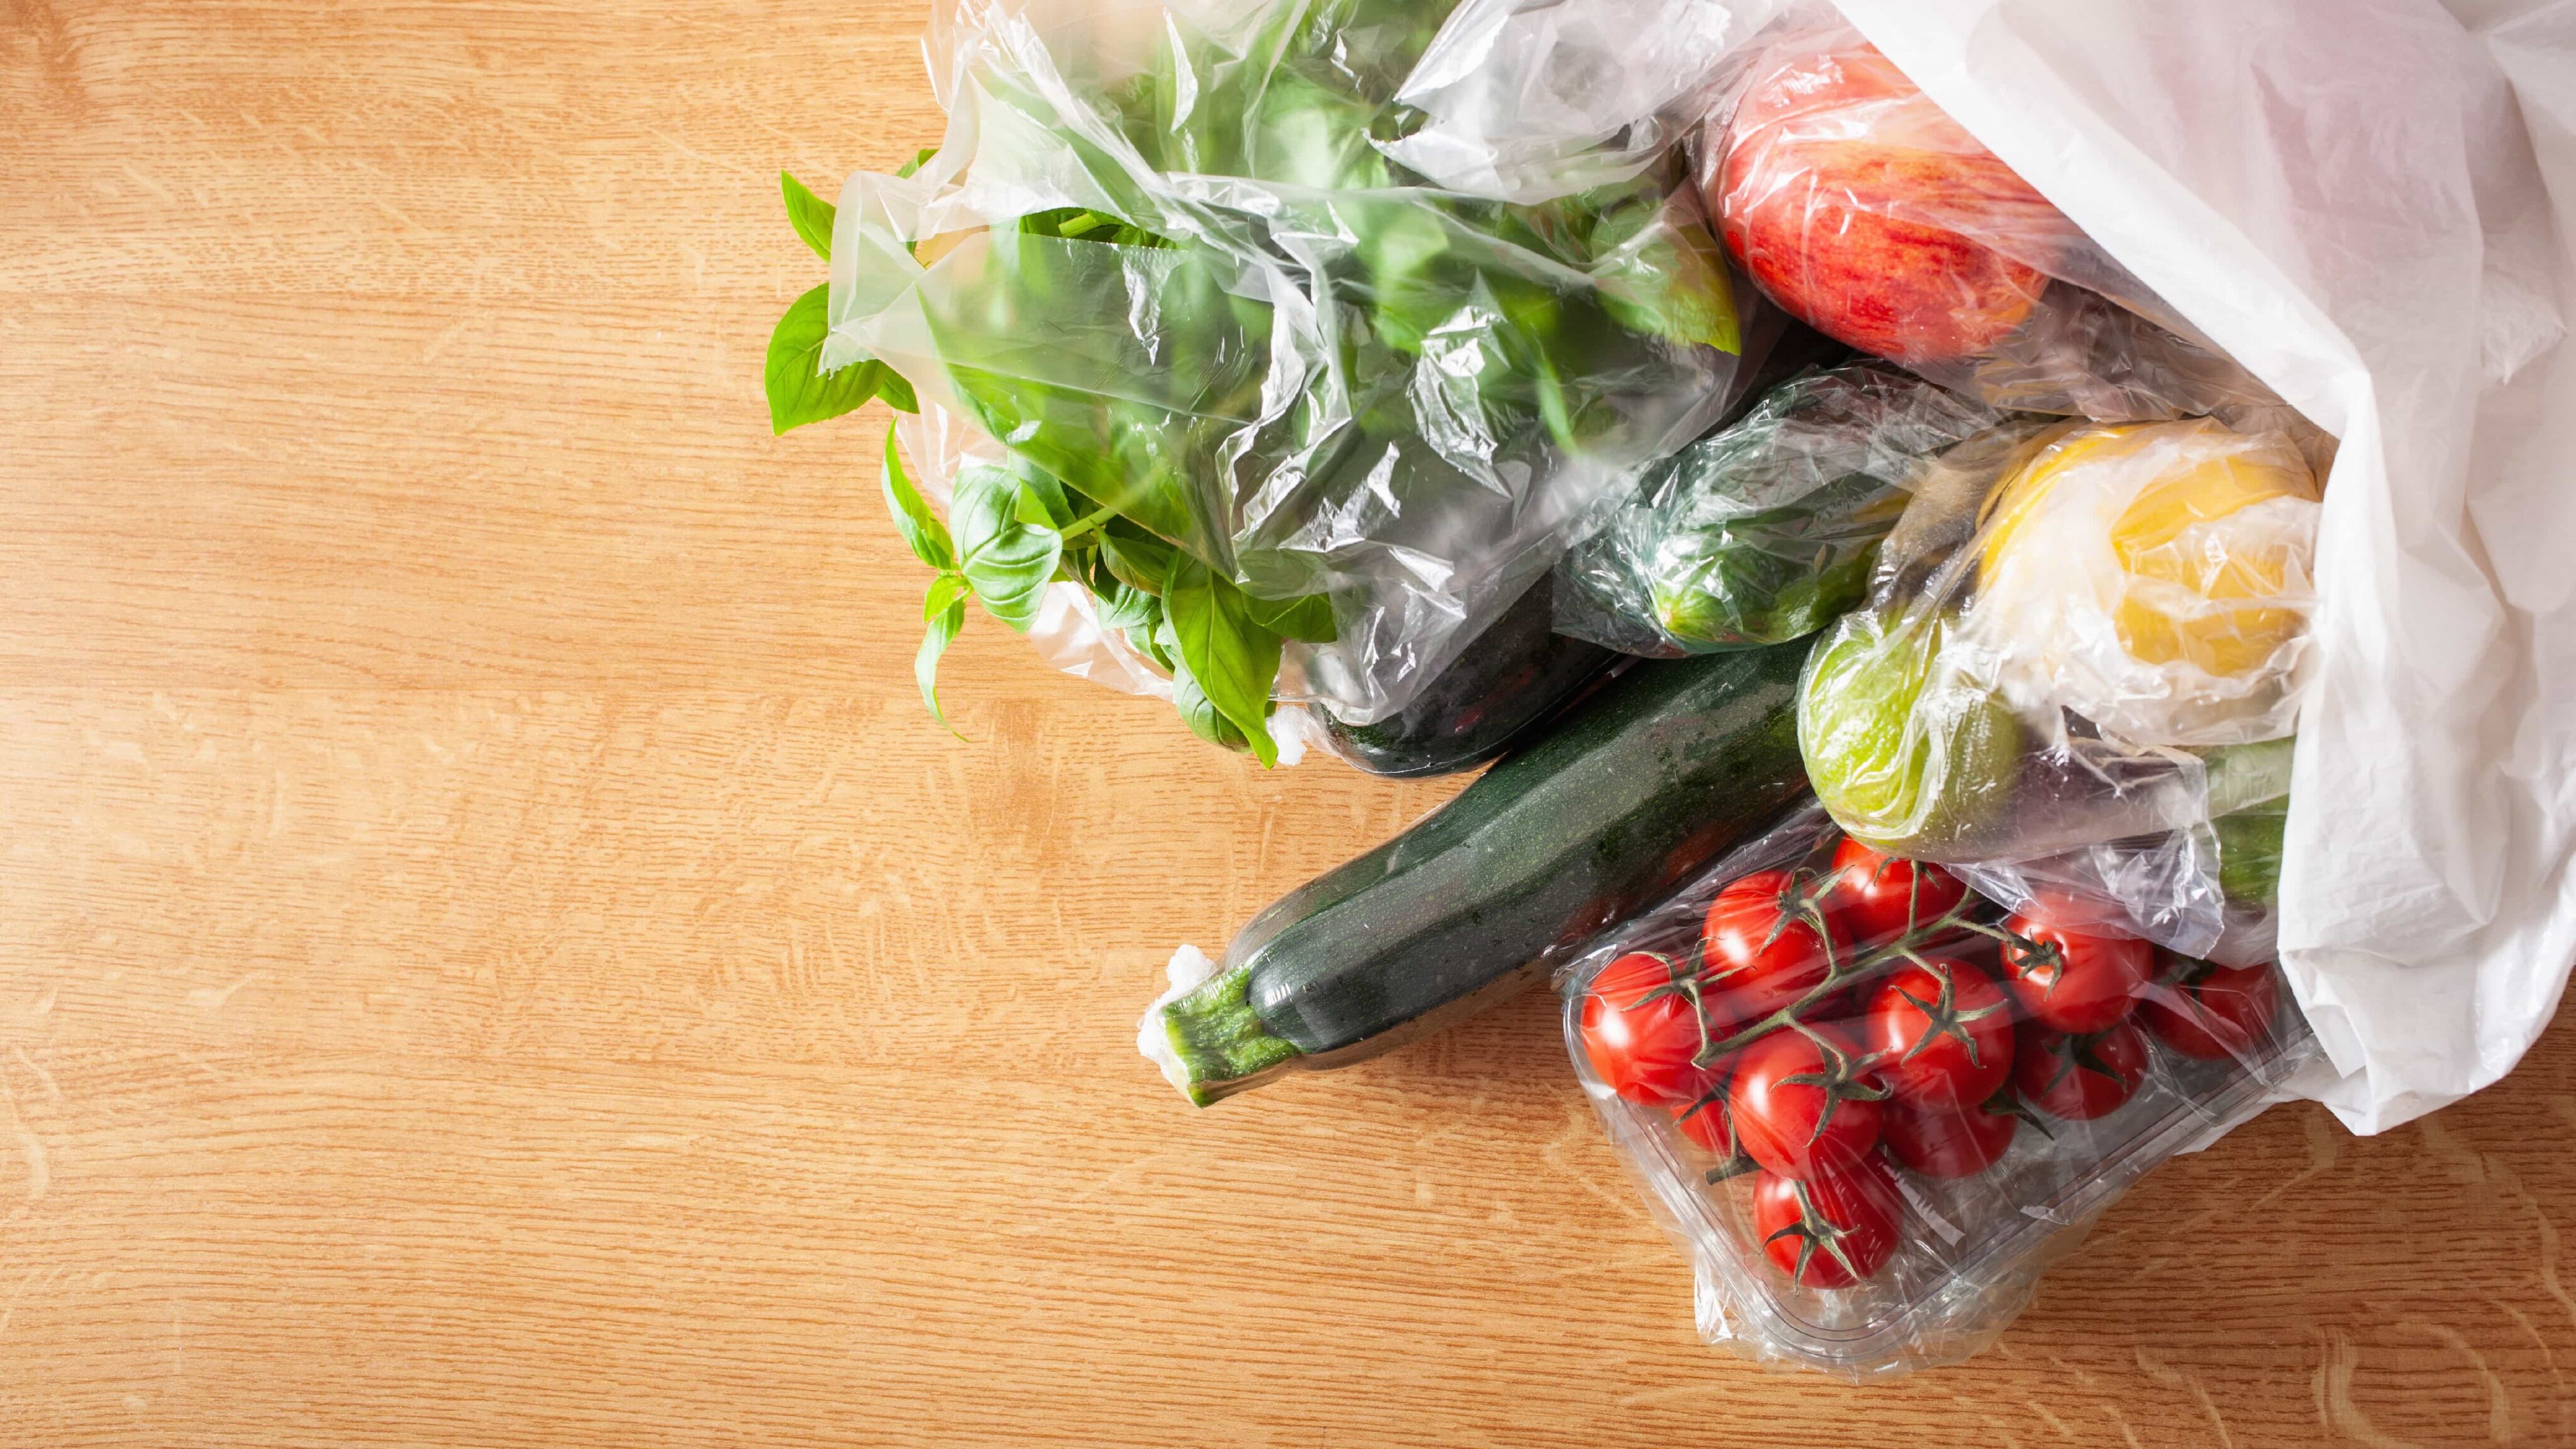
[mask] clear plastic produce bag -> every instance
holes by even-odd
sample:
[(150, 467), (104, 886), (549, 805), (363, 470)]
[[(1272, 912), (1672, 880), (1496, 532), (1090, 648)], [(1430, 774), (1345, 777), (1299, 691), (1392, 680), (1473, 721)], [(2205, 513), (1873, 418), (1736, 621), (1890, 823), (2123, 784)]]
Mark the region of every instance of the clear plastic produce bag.
[(2140, 1175), (2257, 1111), (2314, 1052), (2314, 1040), (2271, 964), (2226, 969), (2072, 923), (2048, 901), (2009, 917), (1942, 870), (1884, 856), (1843, 837), (1813, 808), (1720, 861), (1665, 903), (1603, 936), (1559, 977), (1568, 1047), (1587, 1093), (1659, 1220), (1692, 1262), (1701, 1335), (1747, 1356), (1864, 1380), (1957, 1360), (1985, 1347), (2028, 1301), (2041, 1270), (2076, 1245), (2096, 1214)]
[[(2309, 656), (2318, 488), (2299, 449), (2284, 433), (2240, 433), (2212, 419), (2150, 423), (2012, 422), (1951, 449), (1927, 473), (1880, 555), (1869, 604), (1837, 621), (1811, 655), (1800, 693), (1800, 746), (1820, 799), (1842, 828), (1880, 848), (1961, 867), (1991, 866), (1984, 879), (2009, 898), (2044, 884), (2085, 893), (2104, 919), (2185, 950), (2211, 950), (2230, 929), (2225, 840), (2216, 822), (2288, 792), (2292, 732)], [(2236, 917), (2268, 917), (2269, 892), (2237, 903)]]
[(1915, 473), (1935, 454), (2001, 422), (1999, 413), (1975, 401), (1882, 364), (1860, 363), (1802, 373), (1766, 393), (1750, 413), (1649, 469), (1635, 496), (1558, 563), (1557, 631), (1637, 655), (1664, 657), (1785, 641), (1813, 633), (1861, 601), (1880, 542), (1905, 508)]
[(1444, 187), (1512, 201), (1537, 202), (1635, 175), (1678, 139), (1692, 137), (1726, 91), (1719, 62), (1782, 10), (1784, 0), (1461, 0), (1397, 99), (1423, 114), (1423, 124), (1388, 145), (1386, 154)]
[(951, 120), (944, 144), (911, 175), (852, 177), (836, 214), (824, 368), (889, 367), (918, 396), (999, 441), (1029, 485), (1017, 513), (1100, 538), (1097, 598), (1115, 609), (1122, 587), (1161, 598), (1180, 577), (1189, 589), (1178, 654), (1219, 718), (1257, 738), (1271, 700), (1319, 700), (1353, 723), (1395, 712), (1658, 459), (1719, 417), (1741, 372), (1739, 322), (1729, 275), (1676, 150), (1605, 184), (1525, 206), (1434, 189), (1385, 153), (1420, 117), (1395, 99), (1449, 7), (1359, 0), (1099, 6), (1035, 0), (943, 11), (932, 62)]
[(2267, 388), (2207, 344), (2164, 302), (1936, 104), (1828, 4), (1808, 3), (1794, 9), (1731, 64), (1737, 81), (1709, 124), (1701, 160), (1710, 204), (1729, 249), (1763, 290), (1795, 316), (1848, 344), (2003, 407), (2125, 421), (2276, 407)]

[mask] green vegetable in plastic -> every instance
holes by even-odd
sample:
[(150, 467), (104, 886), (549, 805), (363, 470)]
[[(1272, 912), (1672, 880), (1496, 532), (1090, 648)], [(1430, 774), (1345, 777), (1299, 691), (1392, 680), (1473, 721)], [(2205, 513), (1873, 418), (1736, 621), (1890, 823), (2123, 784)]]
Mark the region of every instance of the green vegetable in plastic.
[[(1268, 204), (1249, 213), (1184, 201), (1140, 184), (1094, 132), (1054, 126), (1052, 101), (990, 76), (995, 101), (1051, 128), (1110, 206), (1039, 212), (958, 240), (919, 297), (948, 392), (1014, 463), (958, 482), (955, 575), (1000, 618), (1025, 630), (1048, 584), (1068, 580), (1090, 591), (1102, 620), (1175, 676), (1176, 704), (1197, 732), (1274, 758), (1265, 725), (1286, 640), (1325, 643), (1336, 635), (1327, 576), (1242, 555), (1276, 543), (1242, 536), (1236, 498), (1248, 480), (1289, 479), (1275, 515), (1293, 521), (1375, 496), (1413, 498), (1494, 486), (1425, 443), (1421, 407), (1478, 445), (1505, 474), (1585, 449), (1620, 424), (1617, 380), (1665, 376), (1674, 346), (1735, 349), (1738, 319), (1713, 237), (1689, 208), (1677, 161), (1631, 181), (1529, 207), (1430, 190), (1380, 150), (1422, 119), (1393, 98), (1453, 7), (1449, 0), (1276, 0), (1249, 26), (1200, 35), (1180, 11), (1167, 16), (1153, 63), (1104, 84), (1072, 77), (1078, 96), (1155, 170), (1265, 182)], [(765, 377), (778, 431), (853, 411), (874, 398), (913, 408), (910, 382), (873, 359), (824, 375), (816, 367), (828, 324), (820, 287), (782, 319)], [(1306, 269), (1320, 316), (1300, 315), (1296, 345), (1283, 349), (1269, 292), (1243, 280), (1252, 258)], [(791, 223), (816, 253), (828, 256), (835, 209), (791, 178), (781, 179)], [(1338, 349), (1324, 367), (1305, 355), (1319, 336)], [(1316, 373), (1274, 376), (1283, 356)], [(953, 637), (955, 606), (931, 620)], [(925, 682), (938, 651), (924, 643)]]
[(2218, 881), (2223, 894), (2231, 900), (2267, 906), (2276, 902), (2286, 821), (2286, 800), (2221, 817), (2213, 822), (2220, 850)]
[(1798, 731), (1802, 757), (1817, 797), (1845, 832), (1885, 852), (1937, 860), (1975, 839), (2002, 811), (2017, 782), (2022, 742), (2020, 724), (1996, 695), (1942, 669), (1940, 648), (1947, 621), (1928, 615), (1881, 616), (1866, 610), (1849, 615), (1819, 639), (1807, 662), (1799, 693)]
[(1865, 595), (1878, 544), (1903, 509), (1905, 495), (1878, 479), (1849, 474), (1788, 507), (1758, 510), (1665, 536), (1652, 554), (1648, 580), (1656, 623), (1688, 649), (1744, 646), (1793, 639), (1818, 630), (1857, 604)]
[(1570, 602), (1568, 632), (1628, 651), (1662, 655), (1719, 651), (1793, 639), (1820, 629), (1864, 599), (1881, 542), (1905, 511), (1913, 478), (1932, 456), (1997, 425), (2002, 416), (1988, 407), (1882, 365), (1865, 363), (1803, 372), (1774, 388), (1745, 416), (1651, 468), (1636, 494), (1596, 535), (1571, 551), (1561, 567)]

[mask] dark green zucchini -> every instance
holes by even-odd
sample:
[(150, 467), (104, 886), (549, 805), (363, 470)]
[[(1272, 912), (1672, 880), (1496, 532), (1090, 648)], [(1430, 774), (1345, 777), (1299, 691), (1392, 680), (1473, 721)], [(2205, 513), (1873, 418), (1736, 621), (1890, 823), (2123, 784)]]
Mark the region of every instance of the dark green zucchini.
[(1493, 758), (1538, 726), (1621, 657), (1601, 646), (1552, 633), (1553, 576), (1542, 575), (1401, 712), (1370, 725), (1349, 725), (1325, 715), (1328, 746), (1341, 759), (1366, 772), (1394, 778), (1427, 777), (1467, 770)]
[(1643, 663), (1595, 692), (1542, 739), (1506, 756), (1469, 789), (1403, 834), (1273, 903), (1237, 935), (1214, 979), (1159, 1006), (1144, 1035), (1147, 1049), (1191, 1098), (1203, 1105), (1290, 1067), (1334, 1065), (1376, 1053), (1539, 981), (1599, 930), (1630, 917), (1805, 794), (1795, 730), (1794, 690), (1807, 647), (1804, 641), (1679, 661)]

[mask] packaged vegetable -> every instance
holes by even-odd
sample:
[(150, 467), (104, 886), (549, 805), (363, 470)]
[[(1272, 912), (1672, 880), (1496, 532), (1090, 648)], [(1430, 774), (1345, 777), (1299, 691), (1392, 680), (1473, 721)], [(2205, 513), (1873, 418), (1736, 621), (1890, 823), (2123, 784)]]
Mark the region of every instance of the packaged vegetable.
[(2085, 894), (2120, 928), (2184, 950), (2208, 951), (2268, 912), (2268, 900), (2229, 900), (2227, 883), (2255, 889), (2258, 874), (2226, 863), (2228, 835), (2255, 849), (2245, 830), (2222, 836), (2214, 821), (2287, 795), (2290, 746), (2305, 675), (2318, 490), (2290, 439), (2201, 419), (2127, 425), (2010, 422), (1950, 449), (1922, 474), (1908, 509), (1882, 548), (1870, 599), (1819, 640), (1801, 685), (1800, 743), (1819, 798), (1843, 829), (1879, 848), (1970, 869), (2006, 899), (2041, 881)]
[[(812, 355), (841, 412), (879, 392), (898, 406), (940, 410), (998, 443), (1009, 465), (980, 479), (974, 496), (1007, 524), (998, 614), (1017, 626), (1048, 581), (1070, 583), (1163, 674), (1202, 733), (1271, 756), (1267, 722), (1274, 703), (1310, 700), (1361, 726), (1398, 712), (1652, 462), (1706, 429), (1745, 374), (1733, 284), (1675, 148), (1596, 186), (1524, 206), (1435, 189), (1387, 154), (1421, 116), (1396, 98), (1449, 8), (1365, 0), (1268, 0), (1104, 11), (1067, 0), (966, 4), (941, 13), (932, 58), (950, 129), (909, 175), (852, 177), (837, 209), (790, 194), (808, 238), (827, 237), (832, 274)], [(952, 632), (969, 594), (997, 604), (978, 571), (933, 550), (932, 630)]]
[(1185, 947), (1172, 964), (1172, 989), (1150, 1007), (1140, 1025), (1139, 1048), (1201, 1106), (1289, 1071), (1360, 1061), (1542, 981), (1594, 932), (1633, 914), (1806, 796), (1794, 735), (1794, 691), (1804, 647), (1793, 644), (1680, 661), (1640, 663), (1589, 695), (1541, 738), (1505, 756), (1464, 792), (1402, 834), (1271, 904), (1239, 932), (1218, 964)]
[(1729, 251), (1764, 292), (1793, 315), (1846, 343), (2004, 408), (2127, 420), (2277, 407), (2267, 388), (2196, 336), (2180, 317), (1942, 109), (1830, 7), (1815, 3), (1795, 9), (1736, 59), (1738, 82), (1710, 125), (1702, 160), (1709, 202)]
[(2042, 1268), (2076, 1247), (2096, 1214), (2140, 1175), (2256, 1111), (2314, 1051), (2313, 1040), (2272, 964), (2220, 967), (2058, 916), (2049, 901), (2006, 915), (1940, 867), (1884, 855), (1844, 836), (1812, 808), (1731, 852), (1661, 904), (1599, 937), (1559, 975), (1565, 1035), (1579, 1078), (1658, 1219), (1692, 1263), (1701, 1336), (1750, 1357), (1864, 1380), (1957, 1360), (1986, 1346), (2027, 1302)]
[(1766, 393), (1750, 413), (1649, 469), (1635, 496), (1558, 563), (1557, 628), (1639, 656), (1669, 657), (1800, 638), (1824, 626), (1862, 600), (1879, 543), (1904, 509), (1914, 474), (1931, 456), (2002, 421), (1992, 408), (1882, 364), (1862, 363), (1803, 373)]
[(1323, 743), (1335, 756), (1366, 772), (1394, 778), (1417, 778), (1459, 772), (1479, 766), (1549, 726), (1560, 712), (1617, 665), (1619, 656), (1608, 649), (1552, 630), (1556, 592), (1552, 576), (1544, 577), (1498, 617), (1400, 711), (1370, 725), (1350, 725), (1325, 713), (1320, 720)]

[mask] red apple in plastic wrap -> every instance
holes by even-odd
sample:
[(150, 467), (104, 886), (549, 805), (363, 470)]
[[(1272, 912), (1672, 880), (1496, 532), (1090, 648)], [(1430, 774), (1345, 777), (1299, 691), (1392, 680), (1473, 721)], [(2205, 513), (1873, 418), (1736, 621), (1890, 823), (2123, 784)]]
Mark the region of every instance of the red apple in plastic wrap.
[(1987, 243), (2004, 237), (2020, 256), (2044, 255), (2071, 224), (2006, 165), (1967, 134), (1872, 46), (1848, 30), (1786, 39), (1758, 58), (1720, 145), (1708, 201), (1730, 250), (1756, 283), (1788, 312), (1847, 344), (1909, 366), (1934, 366), (1983, 355), (2027, 321), (2049, 281), (2041, 270)]

